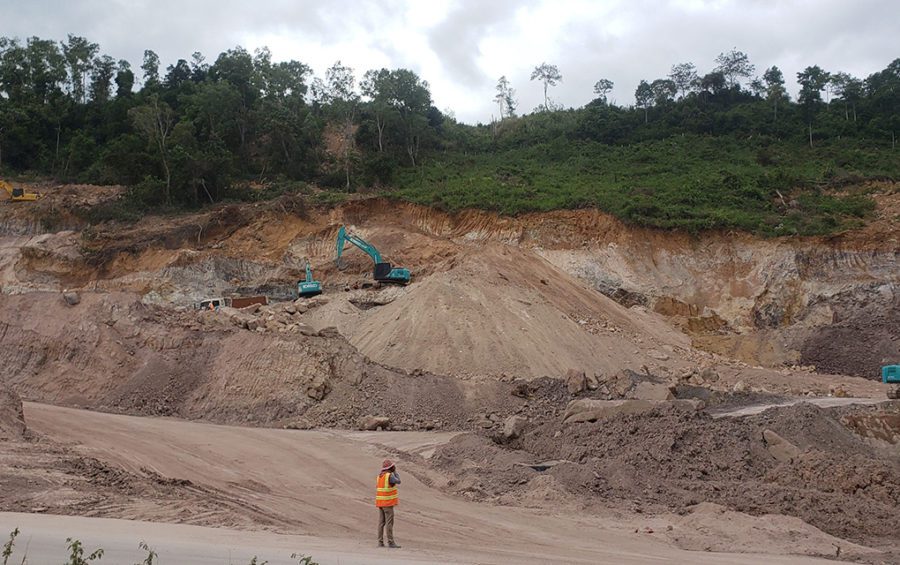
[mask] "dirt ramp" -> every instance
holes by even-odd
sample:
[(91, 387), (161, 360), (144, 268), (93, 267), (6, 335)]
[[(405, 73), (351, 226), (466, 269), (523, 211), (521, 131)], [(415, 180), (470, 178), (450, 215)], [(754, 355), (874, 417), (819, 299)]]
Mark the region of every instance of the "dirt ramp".
[(8, 440), (22, 438), (27, 430), (24, 417), (22, 402), (17, 393), (0, 382), (0, 439)]

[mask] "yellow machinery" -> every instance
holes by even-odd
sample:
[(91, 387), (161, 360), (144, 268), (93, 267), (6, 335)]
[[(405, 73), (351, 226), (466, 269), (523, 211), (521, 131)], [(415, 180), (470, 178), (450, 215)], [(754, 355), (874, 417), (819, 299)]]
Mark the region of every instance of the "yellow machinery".
[(0, 180), (0, 187), (8, 193), (11, 201), (17, 202), (26, 201), (35, 201), (41, 198), (39, 194), (27, 192), (22, 188), (15, 188), (10, 184), (4, 181)]

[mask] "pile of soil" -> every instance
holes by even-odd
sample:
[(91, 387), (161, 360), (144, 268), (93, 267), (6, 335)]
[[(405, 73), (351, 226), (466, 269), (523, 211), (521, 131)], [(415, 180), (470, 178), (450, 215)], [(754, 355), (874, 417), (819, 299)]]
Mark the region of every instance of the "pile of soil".
[(5, 440), (23, 438), (27, 430), (24, 418), (22, 402), (18, 394), (7, 386), (0, 382), (0, 439)]
[[(530, 500), (538, 478), (548, 475), (566, 491), (585, 502), (631, 501), (639, 511), (670, 510), (685, 512), (700, 502), (712, 502), (750, 515), (781, 514), (797, 517), (830, 534), (866, 544), (896, 545), (895, 525), (900, 517), (900, 453), (873, 447), (841, 423), (842, 413), (805, 404), (769, 410), (754, 417), (714, 419), (707, 414), (662, 407), (641, 415), (622, 415), (594, 423), (533, 423), (520, 438), (503, 447), (486, 437), (460, 436), (438, 449), (433, 459), (437, 467), (456, 477), (449, 489), (501, 501)], [(774, 432), (798, 448), (798, 456), (784, 462), (775, 459), (763, 438), (763, 430)]]
[[(332, 328), (316, 332), (296, 322), (281, 306), (260, 310), (259, 316), (221, 312), (182, 312), (143, 303), (134, 295), (123, 293), (80, 293), (77, 304), (69, 305), (58, 293), (32, 293), (0, 297), (0, 363), (5, 368), (2, 381), (30, 400), (131, 414), (174, 416), (222, 423), (301, 428), (320, 427), (358, 428), (369, 415), (388, 418), (392, 429), (498, 430), (509, 415), (522, 414), (532, 418), (556, 418), (570, 398), (565, 383), (557, 379), (538, 379), (527, 385), (508, 379), (473, 378), (461, 379), (418, 371), (408, 372), (369, 361)], [(254, 322), (251, 329), (238, 323), (246, 318)]]
[(399, 293), (392, 291), (391, 300), (367, 304), (364, 308), (335, 304), (308, 317), (314, 327), (336, 325), (362, 353), (379, 362), (411, 370), (418, 369), (449, 375), (510, 375), (526, 377), (561, 376), (569, 369), (583, 370), (591, 374), (607, 374), (626, 368), (658, 365), (661, 360), (671, 367), (686, 366), (690, 343), (686, 336), (666, 325), (659, 316), (641, 309), (627, 309), (593, 290), (530, 251), (499, 244), (492, 244), (460, 254), (445, 272), (437, 273)]

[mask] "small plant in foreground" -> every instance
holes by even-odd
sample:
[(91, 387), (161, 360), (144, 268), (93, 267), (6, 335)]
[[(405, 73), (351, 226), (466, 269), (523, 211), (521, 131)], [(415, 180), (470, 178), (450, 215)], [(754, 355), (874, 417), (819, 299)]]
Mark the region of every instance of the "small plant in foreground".
[(319, 563), (312, 560), (312, 556), (301, 554), (293, 553), (291, 556), (292, 559), (299, 559), (298, 565), (319, 565)]
[(103, 557), (104, 549), (97, 549), (84, 558), (84, 549), (80, 540), (74, 540), (68, 537), (66, 541), (68, 550), (70, 554), (68, 562), (64, 565), (88, 565), (95, 560), (99, 560)]
[(146, 558), (137, 565), (154, 565), (157, 561), (158, 556), (156, 552), (151, 549), (146, 542), (142, 541), (139, 544), (139, 549), (147, 552)]
[(12, 551), (15, 544), (15, 539), (19, 534), (20, 532), (18, 528), (15, 528), (10, 534), (9, 540), (4, 544), (2, 554), (0, 554), (3, 558), (3, 565), (7, 565), (9, 557), (12, 555)]

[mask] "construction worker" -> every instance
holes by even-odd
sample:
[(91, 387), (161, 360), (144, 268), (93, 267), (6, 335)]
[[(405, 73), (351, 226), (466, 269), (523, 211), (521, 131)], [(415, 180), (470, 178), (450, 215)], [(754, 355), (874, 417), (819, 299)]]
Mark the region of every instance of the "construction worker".
[(394, 508), (399, 502), (397, 485), (401, 482), (394, 463), (387, 458), (383, 463), (376, 484), (376, 499), (375, 504), (379, 511), (378, 542), (378, 547), (384, 547), (384, 534), (386, 529), (388, 548), (401, 548), (395, 543), (393, 535)]

